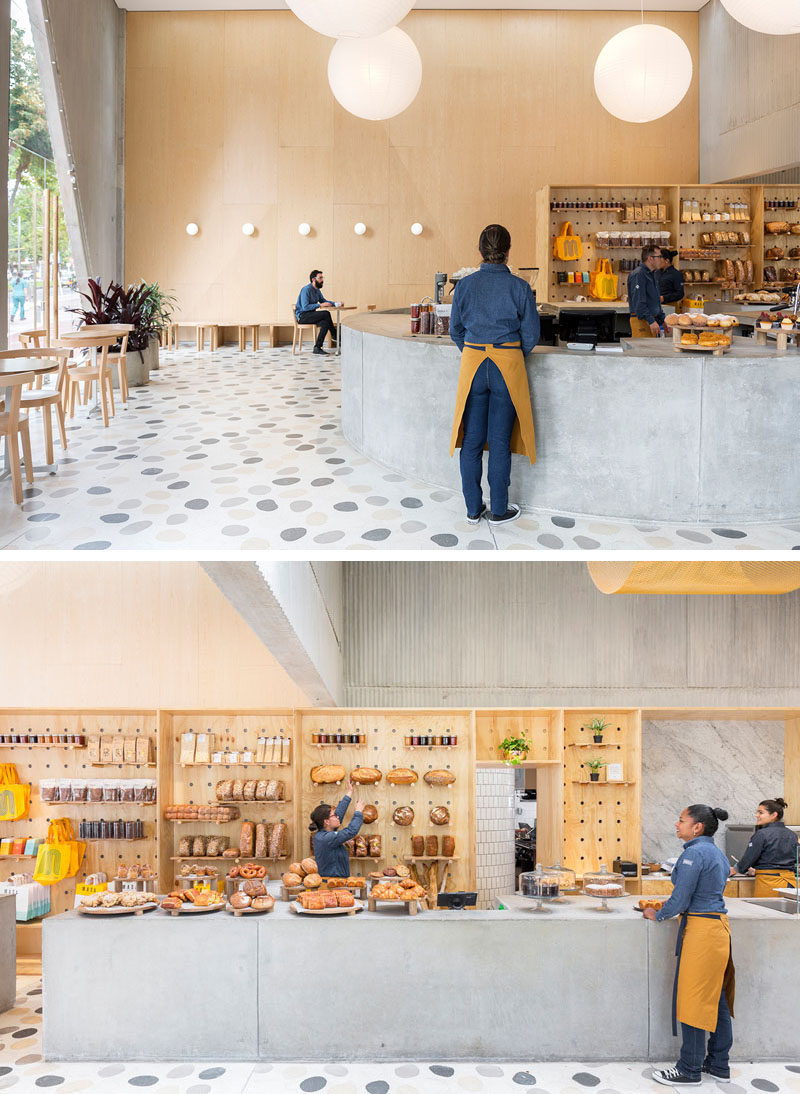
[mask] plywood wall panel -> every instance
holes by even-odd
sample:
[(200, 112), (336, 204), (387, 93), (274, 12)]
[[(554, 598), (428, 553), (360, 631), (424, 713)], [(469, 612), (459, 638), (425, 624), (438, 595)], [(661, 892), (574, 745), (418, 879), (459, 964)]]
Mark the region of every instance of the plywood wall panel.
[[(336, 103), (327, 84), (327, 59), (333, 45), (287, 12), (132, 13), (128, 15), (126, 275), (159, 280), (177, 294), (183, 316), (232, 322), (255, 315), (288, 321), (291, 307), (311, 268), (323, 268), (336, 297), (358, 305), (403, 306), (431, 291), (433, 272), (477, 263), (477, 237), (485, 223), (501, 220), (512, 229), (516, 264), (532, 265), (535, 242), (534, 193), (543, 184), (697, 177), (697, 95), (695, 85), (676, 112), (644, 128), (615, 121), (599, 106), (592, 88), (593, 61), (606, 39), (631, 21), (625, 12), (415, 11), (403, 23), (423, 57), (423, 81), (416, 101), (398, 117), (377, 124), (352, 117)], [(354, 251), (350, 233), (333, 232), (346, 210), (365, 222), (376, 207), (385, 210), (369, 250)], [(662, 19), (681, 34), (696, 57), (697, 15), (683, 12)], [(259, 233), (242, 251), (240, 216), (249, 208)], [(183, 227), (192, 218), (201, 225), (199, 237), (186, 237)], [(263, 276), (236, 279), (242, 266), (264, 270)], [(307, 240), (296, 233), (303, 219), (315, 229)], [(420, 240), (409, 234), (414, 219), (426, 226)], [(366, 254), (367, 274), (352, 268)]]

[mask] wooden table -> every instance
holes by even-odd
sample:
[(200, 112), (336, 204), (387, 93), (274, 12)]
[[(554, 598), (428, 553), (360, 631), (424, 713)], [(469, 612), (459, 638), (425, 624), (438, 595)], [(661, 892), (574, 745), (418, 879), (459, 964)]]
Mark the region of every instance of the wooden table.
[[(25, 373), (32, 373), (37, 376), (57, 372), (59, 366), (51, 360), (33, 357), (31, 358), (17, 358), (5, 360), (0, 359), (0, 394), (4, 398), (6, 407), (10, 405), (11, 389), (3, 384), (3, 377)], [(9, 438), (7, 434), (4, 438), (4, 460), (2, 473), (0, 473), (0, 482), (10, 476), (9, 454), (8, 450)], [(44, 471), (55, 472), (56, 464), (34, 467), (33, 471)]]
[(337, 315), (336, 323), (337, 333), (337, 345), (335, 355), (340, 356), (341, 354), (341, 312), (348, 310), (357, 310), (357, 307), (353, 305), (349, 306), (343, 305), (339, 307), (328, 309), (332, 311), (335, 310)]
[[(99, 338), (111, 335), (122, 337), (125, 333), (130, 334), (135, 329), (133, 324), (87, 324), (75, 330), (64, 332), (59, 336), (59, 340), (65, 342), (79, 342), (91, 337)], [(95, 383), (95, 404), (87, 410), (87, 416), (100, 411), (99, 402), (99, 383)], [(96, 364), (97, 352), (97, 347), (91, 347), (90, 352), (93, 366)]]

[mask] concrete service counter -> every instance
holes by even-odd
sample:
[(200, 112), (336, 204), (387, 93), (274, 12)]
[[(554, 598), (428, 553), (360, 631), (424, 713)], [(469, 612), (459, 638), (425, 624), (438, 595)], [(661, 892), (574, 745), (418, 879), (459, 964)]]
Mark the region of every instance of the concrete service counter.
[[(800, 352), (777, 356), (774, 350), (737, 337), (732, 351), (723, 357), (675, 352), (667, 340), (626, 340), (621, 354), (571, 353), (555, 347), (538, 347), (527, 359), (536, 433), (537, 461), (532, 467), (520, 456), (513, 459), (511, 498), (523, 506), (626, 519), (727, 524), (800, 518), (800, 489), (795, 469), (800, 461), (800, 432), (796, 427), (800, 396)], [(349, 442), (368, 457), (408, 477), (460, 491), (458, 459), (448, 456), (460, 356), (450, 339), (411, 338), (407, 314), (377, 313), (357, 314), (342, 327), (342, 429)]]
[(13, 1007), (16, 997), (16, 896), (0, 894), (0, 1013)]
[[(455, 1059), (551, 1060), (568, 1059), (672, 1061), (678, 1044), (671, 1038), (670, 1008), (677, 923), (649, 923), (634, 910), (635, 898), (617, 899), (608, 915), (594, 910), (598, 902), (581, 895), (536, 914), (529, 900), (513, 895), (503, 899), (505, 911), (430, 911), (411, 917), (393, 906), (328, 920), (298, 916), (278, 901), (272, 914), (235, 919), (226, 912), (172, 918), (157, 910), (138, 917), (89, 919), (71, 911), (44, 921), (44, 1058), (97, 1060), (124, 1059), (312, 1060)], [(800, 1032), (785, 990), (775, 990), (777, 969), (783, 986), (800, 982), (800, 918), (737, 900), (729, 901), (738, 986), (734, 1054), (739, 1059), (790, 1059), (800, 1054)]]

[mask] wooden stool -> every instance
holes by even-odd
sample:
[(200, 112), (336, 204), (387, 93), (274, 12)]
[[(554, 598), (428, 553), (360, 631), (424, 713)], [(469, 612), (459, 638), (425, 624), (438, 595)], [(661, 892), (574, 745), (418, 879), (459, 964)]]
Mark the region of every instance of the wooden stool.
[(206, 331), (209, 335), (209, 346), (211, 353), (218, 349), (220, 328), (218, 324), (210, 323), (199, 323), (197, 326), (197, 352), (205, 350), (205, 341)]
[(259, 348), (259, 343), (260, 323), (250, 323), (237, 325), (239, 351), (244, 352), (247, 347), (248, 332), (252, 341), (252, 350), (256, 352)]
[(0, 414), (0, 437), (8, 437), (7, 448), (14, 500), (19, 505), (23, 502), (19, 446), (21, 438), (26, 480), (31, 485), (34, 480), (28, 417), (20, 414), (22, 389), (34, 379), (34, 373), (21, 373), (14, 375), (7, 375), (2, 378), (2, 385), (11, 390), (9, 403)]

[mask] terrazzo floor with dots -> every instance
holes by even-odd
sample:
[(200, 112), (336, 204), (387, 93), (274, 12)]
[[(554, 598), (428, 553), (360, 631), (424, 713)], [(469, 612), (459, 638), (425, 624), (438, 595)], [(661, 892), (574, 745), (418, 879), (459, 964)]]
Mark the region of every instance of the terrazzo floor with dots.
[[(56, 446), (57, 473), (38, 472), (21, 506), (14, 506), (9, 482), (0, 482), (0, 549), (172, 549), (429, 550), (444, 549), (499, 550), (783, 550), (800, 549), (800, 523), (714, 527), (618, 521), (546, 511), (526, 511), (520, 520), (504, 528), (467, 524), (461, 493), (413, 481), (379, 466), (350, 447), (340, 430), (340, 376), (338, 359), (304, 353), (293, 358), (290, 346), (239, 354), (237, 347), (224, 347), (213, 354), (184, 349), (162, 353), (162, 368), (152, 374), (149, 386), (132, 390), (127, 409), (118, 403), (116, 416), (106, 430), (97, 412), (89, 416), (83, 407), (68, 424), (68, 453)], [(35, 464), (44, 463), (41, 423), (37, 412), (31, 419)]]
[[(0, 1014), (0, 1090), (12, 1090), (17, 1094), (51, 1089), (63, 1094), (87, 1090), (104, 1094), (145, 1089), (165, 1094), (333, 1094), (509, 1094), (529, 1087), (538, 1094), (588, 1094), (637, 1094), (667, 1089), (650, 1080), (651, 1065), (644, 1063), (448, 1063), (444, 1061), (345, 1064), (196, 1062), (64, 1063), (43, 1060), (41, 1041), (41, 979), (36, 976), (17, 976), (17, 998), (12, 1009)], [(733, 1064), (731, 1082), (723, 1085), (707, 1079), (699, 1089), (740, 1094), (763, 1092), (795, 1094), (800, 1090), (800, 1063)]]

